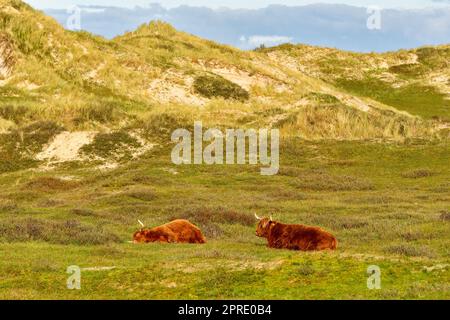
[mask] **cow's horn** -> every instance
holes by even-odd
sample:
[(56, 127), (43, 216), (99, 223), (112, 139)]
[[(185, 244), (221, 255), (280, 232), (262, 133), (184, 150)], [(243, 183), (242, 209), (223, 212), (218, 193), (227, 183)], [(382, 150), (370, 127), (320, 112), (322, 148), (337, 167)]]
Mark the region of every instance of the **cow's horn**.
[(270, 221), (273, 221), (272, 216), (271, 214), (270, 219)]
[(146, 226), (141, 222), (143, 221), (138, 220), (138, 222), (142, 227)]
[(258, 220), (262, 220), (262, 218), (260, 218), (255, 212), (255, 218)]

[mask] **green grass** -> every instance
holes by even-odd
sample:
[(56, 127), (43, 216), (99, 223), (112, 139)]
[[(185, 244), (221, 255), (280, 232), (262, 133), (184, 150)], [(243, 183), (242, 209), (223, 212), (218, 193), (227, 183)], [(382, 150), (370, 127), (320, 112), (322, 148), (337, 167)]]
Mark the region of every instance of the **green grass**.
[[(10, 245), (0, 244), (0, 250), (5, 258), (12, 261), (1, 277), (0, 298), (81, 299), (229, 299), (310, 299), (314, 298), (329, 299), (391, 299), (395, 298), (416, 299), (448, 298), (446, 282), (448, 278), (444, 272), (424, 272), (422, 263), (411, 260), (399, 262), (381, 258), (375, 259), (368, 257), (352, 258), (336, 253), (314, 253), (296, 254), (284, 251), (272, 252), (261, 245), (214, 241), (200, 247), (157, 245), (151, 247), (130, 245), (85, 247), (52, 245), (41, 243)], [(103, 271), (82, 271), (81, 290), (66, 290), (66, 267), (75, 263), (84, 269), (94, 266), (111, 267), (115, 265), (115, 269)], [(382, 270), (382, 290), (367, 290), (367, 267), (375, 262)], [(44, 251), (53, 258), (46, 258), (38, 253)], [(20, 250), (21, 256), (12, 254), (12, 250)]]
[(418, 115), (426, 119), (439, 119), (450, 120), (450, 102), (443, 93), (438, 92), (436, 89), (430, 86), (418, 85), (409, 85), (395, 89), (389, 84), (376, 79), (368, 79), (362, 80), (349, 80), (341, 79), (337, 81), (338, 86), (342, 87), (352, 93), (359, 95), (368, 97), (401, 110), (406, 111), (414, 115)]
[[(160, 147), (144, 157), (107, 172), (85, 165), (74, 167), (62, 166), (46, 173), (19, 171), (0, 175), (0, 252), (0, 298), (75, 299), (104, 298), (195, 299), (199, 298), (288, 299), (449, 299), (449, 269), (426, 272), (423, 268), (449, 263), (450, 226), (448, 218), (449, 188), (448, 145), (442, 142), (411, 141), (402, 144), (359, 142), (305, 142), (299, 139), (283, 139), (281, 145), (281, 167), (279, 176), (261, 177), (257, 166), (173, 166), (170, 161), (170, 147)], [(337, 236), (339, 243), (337, 252), (309, 253), (267, 249), (264, 240), (256, 237), (253, 216), (256, 211), (260, 215), (273, 215), (275, 219), (287, 223), (301, 223), (321, 226)], [(209, 241), (206, 245), (134, 245), (127, 242), (138, 228), (138, 218), (148, 226), (161, 224), (175, 218), (189, 218), (203, 229)], [(112, 270), (82, 271), (82, 289), (78, 291), (67, 290), (65, 284), (68, 274), (64, 273), (69, 265), (78, 265), (83, 268), (116, 266)], [(367, 266), (379, 265), (382, 271), (382, 289), (373, 291), (366, 288)], [(71, 174), (72, 180), (61, 180)]]
[[(398, 88), (377, 78), (381, 70), (363, 71), (376, 60), (392, 64), (411, 52), (366, 55), (302, 46), (281, 46), (312, 71), (311, 77), (264, 56), (275, 48), (245, 52), (180, 32), (164, 22), (152, 22), (111, 41), (85, 32), (70, 32), (20, 1), (0, 1), (21, 11), (17, 14), (0, 11), (0, 43), (14, 49), (7, 59), (13, 75), (0, 89), (0, 298), (30, 299), (149, 298), (162, 299), (233, 298), (254, 299), (449, 299), (449, 269), (425, 271), (424, 267), (450, 264), (449, 186), (449, 144), (433, 127), (440, 122), (427, 119), (449, 120), (448, 102), (436, 87), (425, 85), (424, 77), (448, 68), (448, 47), (416, 49), (419, 66), (404, 64), (387, 70), (407, 84)], [(202, 120), (205, 128), (255, 128), (278, 127), (281, 133), (281, 173), (272, 177), (261, 176), (258, 166), (174, 166), (170, 159), (170, 135), (176, 128), (191, 128), (194, 120)], [(273, 216), (277, 221), (321, 226), (337, 236), (339, 243), (337, 252), (309, 253), (267, 249), (265, 241), (255, 236), (254, 213)], [(200, 226), (208, 239), (207, 245), (135, 245), (128, 243), (142, 220), (148, 227), (162, 224), (176, 218), (186, 218)], [(100, 131), (91, 143), (82, 147), (81, 154), (94, 161), (75, 161), (48, 167), (34, 157), (61, 130)], [(190, 95), (195, 94), (211, 99), (199, 108), (182, 103), (161, 103), (149, 88), (154, 80)], [(340, 89), (374, 99), (426, 119), (408, 117), (382, 107), (364, 112), (348, 106), (337, 98)], [(81, 292), (66, 290), (66, 268), (71, 265), (83, 267), (116, 267), (110, 270), (83, 271)], [(211, 72), (217, 67), (256, 80), (249, 91)], [(366, 288), (367, 266), (377, 264), (382, 269), (382, 290), (371, 291)], [(159, 144), (135, 159), (136, 152), (143, 147), (134, 134)], [(105, 169), (104, 163), (120, 163), (115, 169)]]

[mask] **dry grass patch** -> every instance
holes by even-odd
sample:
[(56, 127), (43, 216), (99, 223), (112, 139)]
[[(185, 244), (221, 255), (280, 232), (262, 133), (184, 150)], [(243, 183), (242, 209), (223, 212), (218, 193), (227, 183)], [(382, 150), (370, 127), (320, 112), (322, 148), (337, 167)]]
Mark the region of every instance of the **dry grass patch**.
[(24, 219), (14, 219), (4, 220), (0, 222), (0, 240), (8, 242), (41, 241), (58, 244), (96, 245), (120, 241), (119, 237), (112, 233), (100, 227), (96, 227), (82, 224), (76, 220), (56, 221), (45, 220), (30, 218)]
[(371, 181), (364, 179), (348, 175), (333, 175), (320, 171), (311, 172), (303, 171), (303, 175), (298, 172), (297, 179), (291, 184), (295, 187), (302, 190), (317, 191), (361, 191), (374, 190), (375, 188)]
[(282, 135), (287, 136), (298, 136), (310, 140), (330, 139), (349, 140), (384, 139), (391, 139), (399, 141), (403, 141), (405, 138), (430, 136), (434, 133), (434, 129), (426, 122), (418, 119), (397, 114), (392, 112), (377, 110), (367, 113), (342, 104), (330, 105), (326, 104), (324, 105), (308, 105), (300, 109), (289, 117), (289, 121), (285, 121), (279, 126)]
[(58, 178), (52, 177), (39, 177), (27, 183), (24, 188), (31, 190), (44, 192), (53, 191), (65, 191), (72, 190), (80, 186), (80, 183), (76, 181), (72, 181), (64, 180)]
[(2, 202), (0, 205), (0, 213), (3, 212), (14, 212), (18, 210), (18, 205), (15, 201), (9, 200), (5, 200), (7, 201), (2, 200)]
[(450, 211), (442, 211), (440, 215), (440, 220), (445, 221), (450, 221)]
[(402, 177), (412, 179), (417, 179), (421, 178), (430, 177), (434, 175), (434, 174), (435, 173), (428, 169), (417, 169), (408, 171), (402, 173)]
[(425, 257), (432, 258), (436, 257), (436, 253), (435, 252), (432, 248), (425, 246), (417, 246), (402, 244), (398, 245), (392, 245), (385, 248), (384, 250), (386, 253), (399, 255), (411, 257)]
[(143, 201), (151, 201), (157, 198), (157, 194), (156, 193), (153, 189), (147, 188), (134, 188), (134, 189), (121, 193), (124, 195), (131, 198)]
[(94, 216), (96, 215), (94, 211), (90, 209), (80, 208), (75, 208), (70, 211), (71, 214), (79, 216)]
[(4, 119), (12, 121), (17, 124), (18, 123), (25, 119), (28, 112), (29, 112), (29, 108), (26, 107), (21, 105), (2, 105), (4, 106), (0, 106), (0, 117)]
[(6, 78), (10, 75), (15, 64), (17, 60), (14, 53), (14, 46), (13, 41), (9, 35), (1, 31), (0, 36), (0, 79)]

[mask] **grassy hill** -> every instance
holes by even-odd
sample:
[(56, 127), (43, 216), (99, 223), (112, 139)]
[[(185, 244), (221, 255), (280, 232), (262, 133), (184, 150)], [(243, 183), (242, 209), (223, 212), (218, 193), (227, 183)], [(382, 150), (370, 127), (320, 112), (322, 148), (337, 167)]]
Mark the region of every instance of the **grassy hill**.
[[(167, 133), (178, 126), (198, 120), (210, 127), (275, 127), (280, 129), (283, 136), (308, 139), (387, 140), (403, 141), (410, 138), (432, 139), (446, 134), (446, 99), (434, 89), (424, 92), (409, 87), (391, 91), (372, 85), (370, 77), (352, 75), (353, 70), (364, 70), (357, 54), (334, 51), (340, 60), (333, 62), (332, 54), (317, 53), (317, 59), (310, 59), (314, 54), (302, 53), (303, 47), (287, 46), (255, 52), (242, 51), (180, 32), (164, 22), (153, 22), (141, 26), (137, 30), (109, 40), (83, 32), (66, 31), (55, 21), (20, 1), (2, 0), (0, 6), (0, 48), (2, 71), (0, 75), (0, 140), (9, 141), (0, 151), (0, 159), (22, 159), (23, 164), (6, 164), (0, 172), (29, 166), (36, 158), (37, 153), (61, 131), (85, 131), (101, 133), (112, 131), (133, 133), (149, 143), (168, 139)], [(435, 55), (430, 53), (423, 58), (430, 70), (439, 71), (435, 66), (447, 63), (445, 52)], [(306, 67), (294, 67), (291, 62), (294, 58), (278, 59), (275, 54), (296, 54)], [(386, 57), (373, 55), (378, 64), (383, 64)], [(436, 117), (430, 116), (430, 109), (443, 111)], [(16, 141), (23, 136), (30, 136), (29, 141)], [(410, 83), (423, 81), (414, 75)], [(31, 148), (23, 148), (24, 144), (36, 144)], [(409, 55), (401, 52), (391, 56)]]
[[(450, 248), (448, 109), (448, 46), (382, 54), (365, 55), (329, 49), (289, 45), (248, 52), (211, 42), (176, 30), (163, 22), (152, 22), (110, 41), (88, 33), (66, 31), (52, 19), (20, 1), (0, 0), (0, 258), (0, 299), (182, 298), (302, 299), (449, 299)], [(195, 120), (202, 120), (205, 127), (232, 128), (280, 128), (280, 173), (272, 177), (261, 176), (257, 165), (175, 166), (170, 159), (172, 131), (178, 128), (191, 129)], [(336, 252), (310, 253), (267, 249), (264, 240), (254, 237), (254, 212), (283, 222), (319, 225), (335, 234), (340, 244)], [(128, 243), (140, 220), (152, 227), (176, 218), (187, 218), (201, 227), (209, 241), (206, 245), (135, 245)], [(66, 289), (67, 266), (82, 266), (82, 290), (73, 291)], [(382, 267), (382, 290), (367, 290), (367, 267), (371, 265)]]
[[(65, 30), (53, 20), (19, 1), (1, 1), (0, 31), (4, 42), (12, 51), (8, 64), (8, 75), (4, 74), (1, 87), (2, 105), (8, 104), (14, 107), (25, 106), (27, 110), (19, 108), (24, 114), (14, 115), (14, 110), (3, 111), (3, 118), (19, 118), (25, 122), (40, 118), (51, 119), (63, 124), (70, 129), (91, 126), (99, 122), (114, 124), (121, 121), (133, 122), (134, 118), (163, 105), (203, 106), (200, 113), (209, 119), (214, 111), (208, 110), (214, 106), (224, 109), (240, 109), (242, 113), (241, 123), (248, 119), (267, 123), (276, 122), (274, 118), (289, 118), (294, 124), (293, 133), (285, 129), (285, 133), (316, 137), (313, 127), (299, 123), (297, 115), (306, 113), (314, 115), (318, 106), (322, 113), (327, 113), (329, 123), (336, 117), (335, 111), (325, 104), (335, 104), (341, 118), (348, 117), (349, 127), (356, 126), (355, 119), (364, 122), (364, 127), (374, 126), (374, 131), (368, 138), (398, 137), (397, 127), (390, 132), (381, 131), (395, 117), (395, 123), (408, 122), (414, 133), (404, 132), (404, 137), (430, 133), (426, 125), (416, 125), (414, 120), (381, 103), (365, 99), (357, 99), (328, 81), (287, 67), (283, 61), (276, 61), (258, 52), (245, 52), (196, 37), (176, 30), (163, 22), (152, 22), (111, 41), (83, 32), (72, 32)], [(367, 138), (358, 132), (347, 132), (344, 137)], [(273, 114), (272, 118), (258, 116), (257, 112)], [(324, 132), (324, 138), (343, 133)], [(213, 84), (206, 89), (204, 79)], [(3, 121), (3, 127), (14, 124)]]
[(328, 48), (315, 47), (303, 45), (282, 45), (278, 47), (259, 50), (276, 61), (289, 61), (289, 67), (321, 79), (353, 94), (370, 98), (391, 106), (428, 119), (442, 119), (448, 122), (450, 118), (450, 46), (425, 47), (412, 50), (404, 50), (382, 54), (364, 54), (349, 52)]

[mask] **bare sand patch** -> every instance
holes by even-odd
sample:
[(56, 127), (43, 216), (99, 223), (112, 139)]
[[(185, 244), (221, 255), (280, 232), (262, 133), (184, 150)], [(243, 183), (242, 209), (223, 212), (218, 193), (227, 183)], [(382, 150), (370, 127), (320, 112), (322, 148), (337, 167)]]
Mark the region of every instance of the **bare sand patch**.
[[(283, 83), (263, 74), (255, 72), (250, 73), (235, 66), (231, 65), (226, 65), (220, 62), (216, 61), (209, 61), (199, 60), (196, 62), (203, 71), (211, 72), (222, 77), (227, 80), (236, 84), (248, 91), (250, 91), (252, 87), (263, 87), (272, 86), (279, 92), (283, 92), (289, 90)], [(274, 73), (278, 71), (278, 76), (283, 75), (280, 71), (273, 68), (270, 72)], [(261, 67), (261, 61), (258, 66)]]
[(11, 6), (2, 6), (4, 7), (0, 7), (0, 11), (2, 11), (9, 14), (20, 14), (20, 12), (18, 10)]
[(261, 76), (255, 75), (251, 75), (247, 72), (238, 69), (233, 67), (215, 67), (210, 69), (214, 73), (238, 85), (246, 90), (250, 90), (252, 86), (259, 86), (263, 87), (267, 86), (271, 83), (270, 79)]
[(192, 86), (194, 80), (192, 77), (181, 74), (175, 71), (169, 71), (161, 78), (155, 79), (151, 82), (147, 91), (148, 95), (150, 96), (158, 102), (163, 103), (177, 103), (191, 105), (202, 106), (207, 103), (207, 99), (201, 97), (193, 93)]
[(30, 91), (35, 90), (39, 88), (40, 88), (40, 86), (27, 80), (26, 80), (17, 84), (17, 87), (21, 89), (29, 90)]
[(93, 131), (88, 131), (70, 132), (66, 131), (57, 135), (36, 157), (36, 159), (41, 161), (46, 160), (54, 162), (62, 162), (82, 160), (79, 154), (79, 151), (83, 146), (92, 142), (97, 132)]

